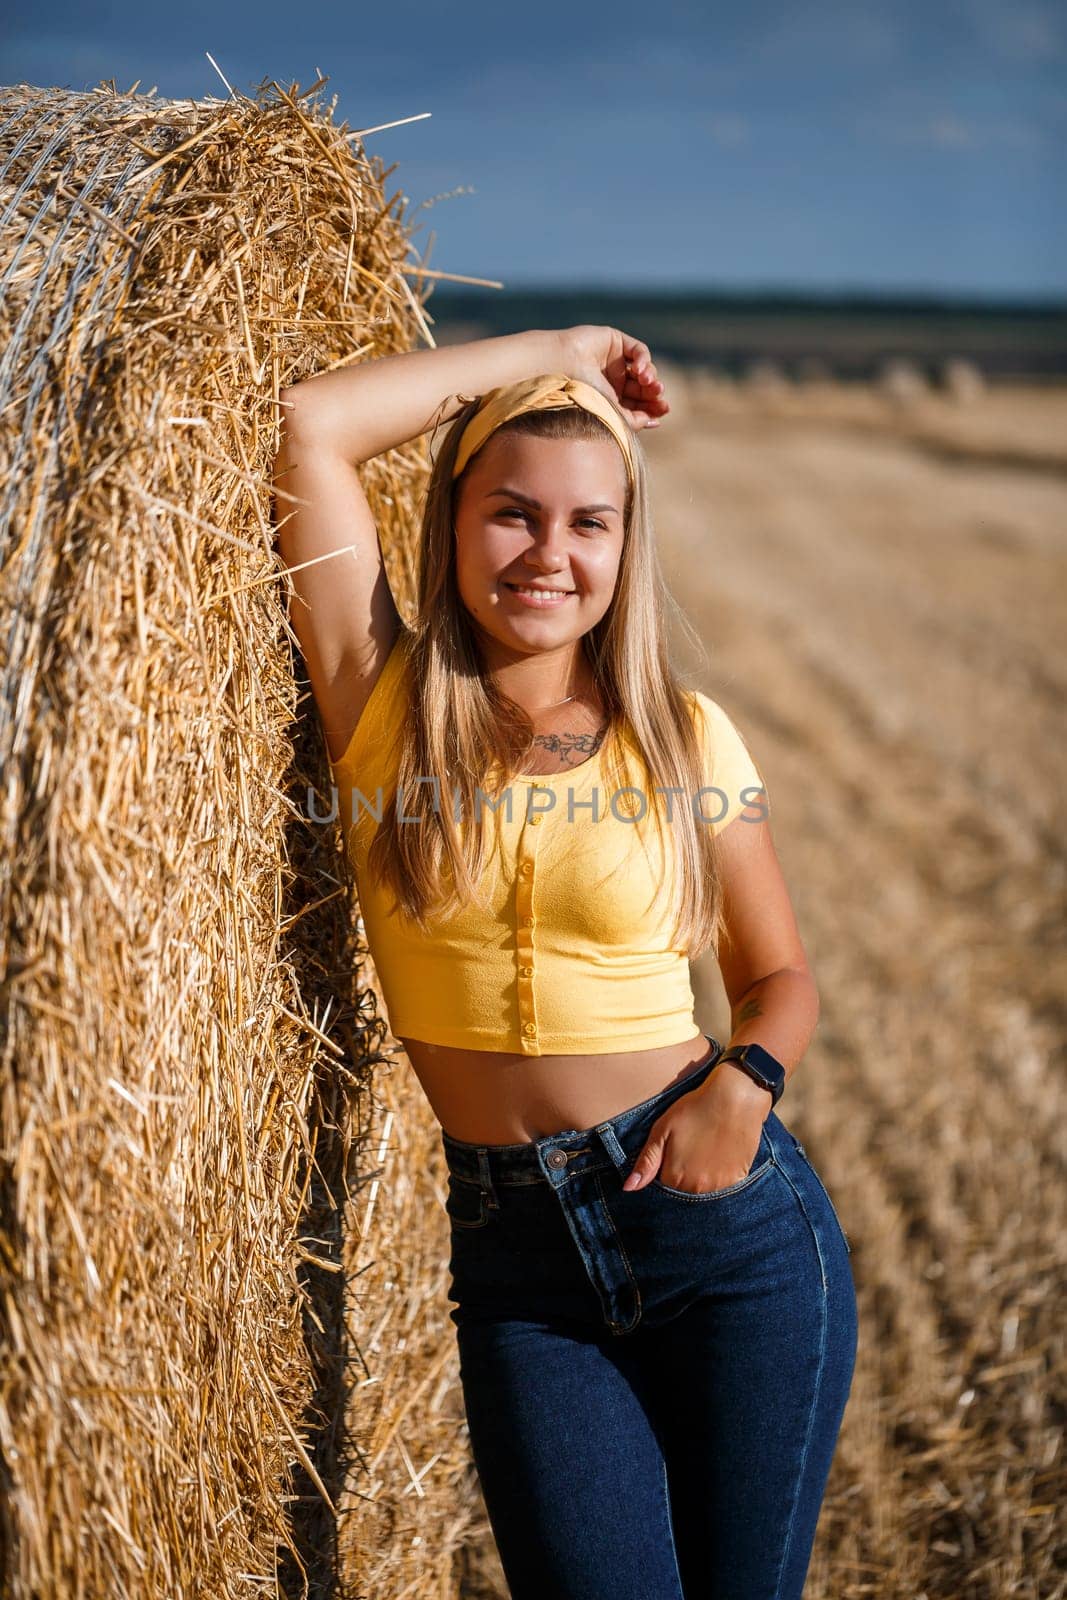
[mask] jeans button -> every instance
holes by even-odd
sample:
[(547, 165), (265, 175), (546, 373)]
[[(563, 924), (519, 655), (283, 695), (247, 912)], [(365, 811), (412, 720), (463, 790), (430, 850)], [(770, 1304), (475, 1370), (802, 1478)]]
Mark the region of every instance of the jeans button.
[(548, 1153), (546, 1159), (547, 1163), (550, 1167), (558, 1169), (566, 1166), (568, 1159), (567, 1155), (563, 1150), (555, 1149)]

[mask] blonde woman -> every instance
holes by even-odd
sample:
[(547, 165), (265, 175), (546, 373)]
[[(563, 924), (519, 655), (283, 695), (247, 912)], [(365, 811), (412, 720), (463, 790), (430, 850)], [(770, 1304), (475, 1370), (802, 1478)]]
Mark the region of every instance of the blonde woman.
[[(385, 358), (314, 377), (285, 391), (278, 465), (280, 552), (293, 577), (293, 619), (320, 712), (368, 938), (390, 1019), (442, 1128), (451, 1233), (450, 1290), (470, 1444), (513, 1600), (784, 1600), (800, 1596), (855, 1360), (857, 1322), (848, 1242), (820, 1178), (774, 1107), (815, 1029), (819, 1001), (771, 838), (766, 787), (742, 736), (718, 702), (679, 683), (666, 648), (667, 593), (657, 559), (640, 433), (665, 421), (670, 408), (647, 345), (609, 326), (536, 331)], [(419, 537), (417, 618), (408, 629), (391, 597), (358, 465), (443, 423)], [(732, 1009), (725, 1046), (696, 1028), (688, 959), (714, 948)]]

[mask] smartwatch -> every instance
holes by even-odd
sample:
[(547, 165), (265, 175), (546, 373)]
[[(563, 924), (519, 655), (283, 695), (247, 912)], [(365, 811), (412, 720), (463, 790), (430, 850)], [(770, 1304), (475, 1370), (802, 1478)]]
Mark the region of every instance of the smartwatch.
[(720, 1054), (716, 1065), (728, 1061), (737, 1065), (752, 1079), (772, 1094), (772, 1109), (777, 1103), (785, 1087), (786, 1075), (783, 1065), (758, 1043), (752, 1042), (729, 1047)]

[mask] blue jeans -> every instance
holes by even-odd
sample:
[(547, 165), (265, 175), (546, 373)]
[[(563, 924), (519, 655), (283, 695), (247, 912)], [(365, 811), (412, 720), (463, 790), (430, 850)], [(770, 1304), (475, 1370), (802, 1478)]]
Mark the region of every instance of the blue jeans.
[(634, 1192), (620, 1188), (657, 1117), (706, 1078), (722, 1049), (709, 1035), (710, 1055), (679, 1082), (599, 1125), (509, 1145), (477, 1145), (441, 1134), (447, 1162), (451, 1245), (449, 1290), (471, 1450), (512, 1600), (794, 1600), (802, 1594), (820, 1507), (852, 1379), (857, 1343), (857, 1312), (848, 1241), (826, 1190), (800, 1144), (772, 1110), (766, 1118), (754, 1162), (745, 1178), (722, 1190), (687, 1194), (654, 1180)]

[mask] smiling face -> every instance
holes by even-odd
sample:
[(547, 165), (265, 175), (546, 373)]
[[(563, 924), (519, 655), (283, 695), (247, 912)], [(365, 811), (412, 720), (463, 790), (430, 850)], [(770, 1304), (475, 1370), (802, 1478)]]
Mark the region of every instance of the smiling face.
[[(456, 572), (460, 596), (492, 655), (512, 656), (558, 649), (579, 639), (603, 617), (612, 601), (623, 545), (626, 468), (614, 440), (556, 439), (502, 430), (492, 436), (469, 464), (455, 506)], [(541, 597), (524, 597), (521, 588), (541, 590)]]

